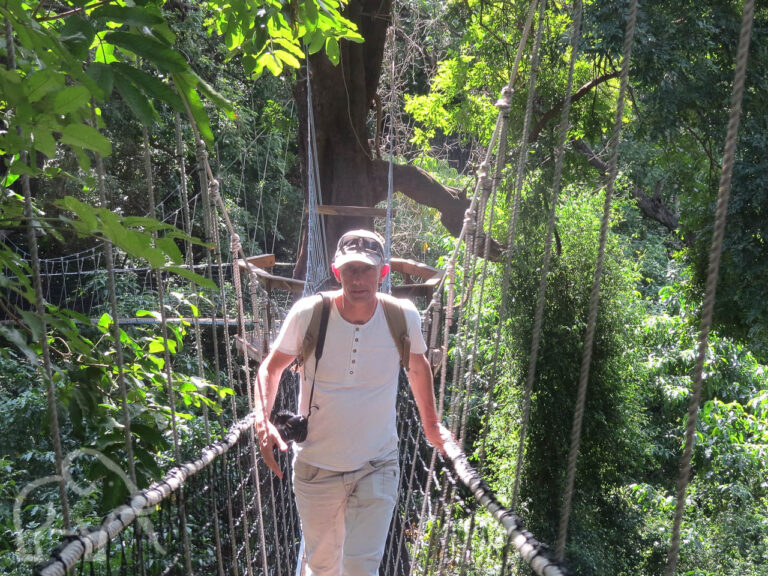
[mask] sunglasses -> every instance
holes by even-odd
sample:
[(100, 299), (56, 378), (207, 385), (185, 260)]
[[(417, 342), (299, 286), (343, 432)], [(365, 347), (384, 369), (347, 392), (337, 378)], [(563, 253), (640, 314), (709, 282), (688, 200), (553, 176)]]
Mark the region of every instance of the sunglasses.
[(383, 249), (380, 243), (372, 239), (360, 237), (352, 237), (341, 240), (339, 250), (342, 254), (349, 252), (361, 252), (373, 254), (383, 257)]

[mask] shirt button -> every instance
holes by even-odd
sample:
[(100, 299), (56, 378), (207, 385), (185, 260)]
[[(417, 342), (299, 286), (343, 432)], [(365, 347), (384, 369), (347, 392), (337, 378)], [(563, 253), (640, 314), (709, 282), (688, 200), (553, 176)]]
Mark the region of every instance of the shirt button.
[(355, 349), (353, 349), (352, 352), (355, 353), (358, 351)]
[(353, 359), (351, 362), (353, 364), (355, 364), (356, 360)]
[(357, 342), (360, 340), (357, 338), (355, 338), (354, 341)]
[(350, 376), (351, 375), (354, 373), (351, 369), (349, 372)]

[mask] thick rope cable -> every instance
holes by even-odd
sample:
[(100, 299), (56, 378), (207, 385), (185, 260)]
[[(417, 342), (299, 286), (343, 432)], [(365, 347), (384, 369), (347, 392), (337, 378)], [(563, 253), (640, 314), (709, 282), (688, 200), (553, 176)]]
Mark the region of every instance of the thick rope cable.
[[(438, 417), (442, 419), (446, 390), (446, 381), (449, 343), (453, 321), (455, 294), (455, 268), (460, 248), (470, 226), (469, 218), (465, 218), (463, 226), (447, 264), (445, 273), (435, 292), (439, 293), (443, 290), (447, 292), (447, 300), (443, 334), (442, 357), (440, 371), (440, 380), (438, 404)], [(536, 7), (532, 6), (524, 31), (510, 78), (510, 86), (514, 85), (522, 55), (535, 12)], [(509, 104), (500, 110), (487, 151), (485, 159), (481, 166), (489, 166), (493, 151), (502, 128), (504, 112), (509, 110)], [(471, 213), (476, 207), (480, 192), (486, 184), (480, 173), (467, 213)], [(418, 555), (423, 525), (428, 499), (425, 499), (422, 506), (417, 534), (414, 556)], [(430, 463), (425, 492), (429, 491), (431, 481), (436, 460), (436, 455), (433, 450)], [(530, 123), (530, 111), (533, 106), (529, 103), (523, 140), (523, 147), (527, 149), (527, 127)], [(502, 91), (502, 96), (508, 104), (511, 100), (512, 89), (508, 86), (507, 90)], [(541, 32), (537, 34), (538, 46), (541, 42)]]
[[(468, 406), (472, 380), (479, 341), (481, 312), (483, 305), (490, 258), (491, 236), (490, 232), (494, 227), (498, 191), (506, 161), (508, 137), (508, 124), (512, 92), (519, 67), (520, 58), (528, 38), (528, 33), (536, 11), (536, 2), (532, 2), (526, 21), (510, 79), (496, 103), (502, 122), (494, 174), (487, 184), (490, 203), (488, 233), (485, 238), (478, 302), (473, 330), (473, 345), (469, 356), (466, 397), (465, 402)], [(480, 434), (481, 442), (476, 456), (479, 475), (485, 466), (486, 445), (491, 423), (491, 418), (495, 404), (495, 396), (492, 385), (496, 380), (496, 368), (501, 345), (501, 320), (497, 324), (493, 361), (491, 365), (492, 376), (489, 380), (490, 385), (486, 392), (487, 399), (483, 412), (483, 426)], [(476, 525), (476, 516), (473, 510), (462, 560), (461, 575), (465, 575), (471, 560), (471, 546)], [(507, 284), (502, 289), (502, 301), (507, 299)], [(464, 413), (462, 427), (466, 426), (468, 409)], [(513, 237), (508, 240), (509, 255), (514, 241)], [(499, 316), (502, 316), (506, 306), (504, 302), (500, 308)], [(484, 204), (480, 210), (481, 216), (485, 214), (486, 210)], [(511, 267), (511, 258), (507, 259)], [(480, 227), (484, 226), (481, 219)]]
[(83, 558), (106, 546), (108, 542), (119, 534), (124, 528), (154, 509), (182, 487), (187, 479), (199, 473), (223, 456), (239, 442), (242, 435), (253, 427), (255, 415), (250, 414), (230, 427), (229, 433), (220, 440), (205, 447), (197, 459), (183, 463), (173, 468), (161, 479), (131, 496), (127, 503), (117, 508), (108, 514), (97, 528), (84, 529), (57, 552), (55, 558), (35, 568), (35, 575), (40, 576), (63, 576)]
[[(230, 235), (234, 235), (234, 230), (223, 202), (218, 193), (218, 183), (213, 174), (209, 163), (207, 150), (203, 141), (200, 137), (193, 119), (188, 111), (195, 139), (197, 144), (196, 153), (201, 174), (201, 184), (206, 184), (203, 189), (204, 201), (204, 208), (209, 228), (209, 234), (214, 246), (213, 251), (213, 264), (216, 268), (219, 280), (218, 285), (222, 316), (226, 326), (228, 322), (227, 300), (223, 279), (223, 265), (221, 245), (221, 240), (215, 220), (217, 202), (221, 204), (222, 210)], [(225, 329), (223, 333), (227, 377), (228, 381), (232, 386), (235, 381), (234, 368), (229, 331)], [(243, 545), (248, 561), (246, 565), (246, 572), (249, 576), (253, 576), (253, 569), (251, 563), (250, 533), (248, 516), (244, 513), (242, 517), (243, 531)], [(247, 510), (248, 506), (244, 490), (240, 490), (240, 498), (242, 510)], [(237, 418), (237, 409), (234, 395), (231, 396), (231, 404), (233, 417)], [(238, 477), (242, 478), (240, 458), (235, 458), (235, 466)]]
[[(237, 309), (239, 330), (241, 338), (246, 342), (246, 334), (243, 307), (242, 286), (240, 281), (239, 270), (236, 260), (239, 254), (245, 261), (245, 256), (236, 233), (225, 204), (219, 192), (218, 182), (213, 175), (204, 146), (195, 128), (195, 135), (199, 145), (199, 155), (209, 182), (210, 190), (210, 203), (212, 208), (218, 207), (224, 220), (232, 242), (233, 272), (236, 291)], [(249, 438), (249, 445), (251, 461), (251, 471), (253, 475), (257, 496), (258, 526), (261, 543), (263, 571), (267, 574), (268, 566), (262, 505), (261, 500), (260, 476), (257, 464), (258, 460), (256, 452), (255, 432), (251, 430)], [(254, 392), (251, 379), (247, 355), (244, 365), (246, 391), (250, 412), (253, 411)], [(247, 567), (248, 573), (252, 574), (250, 545), (248, 535), (247, 516), (243, 516), (245, 539), (244, 544), (249, 561)], [(234, 378), (232, 370), (233, 362), (228, 333), (225, 329), (228, 376), (232, 382)], [(216, 258), (221, 272), (221, 252), (218, 234), (214, 234)], [(247, 504), (243, 499), (243, 510), (247, 509)], [(222, 292), (222, 303), (226, 302), (225, 296)], [(224, 308), (224, 314), (226, 322), (226, 308)], [(223, 293), (223, 281), (220, 286)], [(241, 497), (244, 498), (244, 494), (241, 490)]]
[[(586, 332), (584, 342), (578, 389), (571, 434), (571, 444), (567, 462), (567, 473), (556, 544), (556, 557), (562, 561), (564, 557), (574, 488), (576, 469), (588, 383), (599, 304), (600, 288), (604, 266), (604, 257), (610, 220), (611, 202), (618, 170), (618, 156), (631, 57), (637, 14), (637, 0), (630, 0), (629, 13), (626, 25), (622, 54), (622, 67), (620, 77), (620, 84), (615, 121), (611, 142), (611, 154), (609, 162), (609, 174), (601, 223), (599, 246), (590, 297)], [(560, 145), (564, 146), (565, 134)]]
[[(541, 0), (539, 11), (539, 21), (531, 61), (531, 68), (528, 98), (522, 140), (518, 159), (517, 174), (515, 185), (515, 204), (520, 201), (527, 160), (529, 130), (533, 107), (533, 100), (540, 61), (540, 51), (546, 4), (546, 0)], [(538, 343), (541, 333), (541, 318), (538, 323), (534, 322), (531, 351), (523, 401), (523, 408), (516, 460), (512, 499), (512, 509), (516, 510), (518, 502), (521, 473), (525, 447), (525, 443), (530, 419), (531, 397), (538, 353)], [(517, 214), (519, 209), (513, 209), (513, 214)], [(511, 258), (511, 247), (507, 258)], [(515, 220), (511, 225), (517, 225)], [(514, 233), (513, 229), (510, 233)]]
[(549, 557), (547, 546), (537, 541), (532, 534), (524, 529), (521, 519), (510, 510), (503, 507), (484, 481), (470, 465), (465, 454), (456, 443), (450, 441), (445, 444), (446, 453), (453, 469), (463, 484), (470, 489), (478, 502), (503, 526), (509, 539), (525, 562), (533, 569), (534, 573), (544, 576), (554, 576), (567, 575), (566, 571), (559, 562)]
[(701, 400), (703, 381), (703, 373), (708, 347), (708, 339), (712, 321), (723, 242), (739, 128), (746, 75), (746, 70), (754, 16), (754, 0), (745, 0), (741, 24), (731, 99), (731, 105), (725, 143), (712, 243), (709, 256), (708, 268), (701, 320), (698, 350), (693, 376), (693, 388), (688, 407), (684, 452), (681, 461), (677, 490), (677, 499), (673, 524), (671, 546), (668, 554), (665, 576), (674, 576), (679, 554), (680, 529), (685, 508), (686, 491), (691, 473), (691, 464), (699, 407)]

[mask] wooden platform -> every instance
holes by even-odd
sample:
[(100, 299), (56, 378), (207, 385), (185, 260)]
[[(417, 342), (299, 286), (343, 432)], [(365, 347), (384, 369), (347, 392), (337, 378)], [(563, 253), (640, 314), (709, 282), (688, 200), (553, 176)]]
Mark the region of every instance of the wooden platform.
[[(399, 297), (420, 297), (431, 298), (434, 290), (438, 285), (444, 275), (443, 271), (438, 270), (427, 265), (414, 260), (398, 258), (390, 258), (391, 273), (400, 275), (403, 283), (397, 284), (393, 282), (392, 287), (392, 295)], [(238, 260), (238, 265), (244, 272), (254, 274), (263, 285), (266, 291), (270, 293), (274, 290), (283, 290), (299, 295), (303, 292), (305, 281), (275, 275), (271, 272), (275, 265), (275, 256), (270, 253)]]

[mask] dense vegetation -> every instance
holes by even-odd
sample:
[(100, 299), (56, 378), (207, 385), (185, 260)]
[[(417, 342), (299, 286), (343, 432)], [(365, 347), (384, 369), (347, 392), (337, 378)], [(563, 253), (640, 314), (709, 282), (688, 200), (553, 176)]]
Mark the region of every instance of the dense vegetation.
[[(46, 395), (53, 390), (63, 454), (92, 447), (127, 469), (120, 382), (107, 278), (94, 262), (62, 305), (44, 308), (44, 335), (31, 274), (29, 226), (34, 224), (41, 257), (52, 260), (98, 248), (105, 239), (116, 245), (120, 268), (116, 301), (118, 316), (206, 316), (233, 296), (180, 264), (209, 258), (214, 237), (201, 208), (192, 208), (190, 230), (182, 224), (179, 190), (186, 183), (192, 197), (201, 192), (194, 131), (202, 137), (236, 229), (248, 254), (275, 252), (279, 261), (294, 261), (301, 245), (304, 168), (293, 84), (302, 79), (302, 44), (338, 64), (340, 43), (363, 40), (330, 2), (139, 2), (34, 4), (11, 0), (0, 6), (6, 32), (0, 44), (3, 176), (0, 210), (0, 313), (6, 322), (0, 325), (0, 567), (9, 572), (28, 560), (17, 547), (13, 505), (30, 483), (54, 475), (53, 423)], [(577, 574), (658, 575), (665, 565), (693, 364), (741, 11), (741, 2), (641, 2), (600, 307), (570, 531), (569, 562)], [(504, 263), (491, 262), (487, 292), (479, 309), (478, 382), (469, 425), (471, 440), (488, 447), (484, 475), (503, 499), (511, 500), (516, 472), (520, 475), (519, 511), (538, 538), (555, 542), (605, 181), (605, 149), (614, 119), (626, 2), (584, 1), (585, 17), (574, 82), (580, 94), (573, 101), (540, 349), (523, 468), (514, 471), (547, 212), (551, 198), (558, 113), (565, 96), (572, 3), (554, 4), (546, 9), (531, 136), (506, 310), (501, 309)], [(768, 10), (756, 11), (732, 200), (684, 523), (679, 574), (756, 575), (768, 570), (768, 312), (764, 294), (768, 279), (767, 218)], [(387, 111), (400, 164), (417, 164), (445, 187), (470, 190), (495, 120), (495, 99), (508, 80), (529, 3), (475, 0), (440, 2), (416, 0), (395, 5), (396, 40), (387, 44), (380, 94), (396, 89), (398, 101)], [(245, 406), (242, 388), (216, 359), (222, 331), (206, 333), (200, 358), (188, 326), (179, 322), (166, 340), (155, 326), (131, 326), (119, 335), (127, 379), (136, 484), (143, 488), (179, 457), (185, 458), (226, 426), (227, 416)], [(453, 243), (436, 212), (399, 197), (393, 252), (441, 266)], [(96, 518), (122, 500), (128, 488), (104, 490), (117, 476), (97, 459), (79, 457), (76, 477), (100, 487), (75, 501), (73, 515), (79, 521)], [(62, 521), (47, 514), (59, 499), (54, 483), (24, 504), (22, 520), (29, 545), (51, 546)], [(524, 57), (510, 115), (510, 143), (520, 140), (532, 63)], [(495, 206), (493, 237), (504, 243), (513, 202)], [(504, 370), (491, 383), (489, 367), (500, 323)], [(513, 144), (500, 192), (513, 194), (517, 151)], [(151, 274), (172, 278), (161, 302)], [(163, 208), (148, 220), (147, 187)], [(177, 429), (168, 415), (171, 399), (182, 416)], [(165, 383), (170, 364), (176, 389), (170, 398)], [(374, 139), (378, 117), (371, 111), (368, 138)], [(174, 454), (174, 434), (182, 438), (183, 454)], [(492, 393), (494, 410), (482, 410)], [(179, 155), (177, 129), (186, 147)]]

